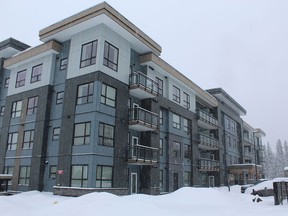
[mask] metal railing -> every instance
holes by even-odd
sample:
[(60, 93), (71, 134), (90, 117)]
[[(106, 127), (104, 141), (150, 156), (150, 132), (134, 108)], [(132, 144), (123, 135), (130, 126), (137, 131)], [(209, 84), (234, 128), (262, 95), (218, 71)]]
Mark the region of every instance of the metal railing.
[(155, 148), (147, 146), (136, 144), (138, 145), (131, 145), (129, 146), (129, 150), (128, 159), (129, 159), (136, 162), (147, 162), (156, 163), (158, 160), (158, 148)]
[(148, 110), (144, 109), (140, 107), (136, 107), (129, 110), (129, 122), (134, 122), (141, 123), (150, 127), (154, 127), (158, 128), (158, 114), (152, 112)]
[(154, 94), (158, 95), (158, 90), (159, 92), (158, 86), (158, 82), (150, 78), (146, 75), (139, 71), (138, 72), (134, 72), (130, 74), (129, 79), (130, 86), (136, 85), (141, 87), (146, 91), (151, 93)]
[(200, 119), (205, 122), (214, 126), (218, 126), (218, 120), (210, 114), (207, 113), (201, 110), (198, 110), (197, 112), (199, 119)]
[(219, 147), (219, 143), (217, 139), (214, 138), (201, 133), (199, 133), (199, 140), (200, 144), (202, 144), (208, 147), (217, 148)]
[(220, 165), (219, 161), (208, 159), (204, 158), (200, 158), (199, 161), (199, 163), (200, 169), (205, 170), (219, 170), (219, 165)]

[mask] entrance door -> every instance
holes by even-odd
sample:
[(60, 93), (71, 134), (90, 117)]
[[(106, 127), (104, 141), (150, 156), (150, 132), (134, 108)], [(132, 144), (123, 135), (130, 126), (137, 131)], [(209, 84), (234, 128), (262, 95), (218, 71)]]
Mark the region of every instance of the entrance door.
[(132, 136), (132, 157), (136, 157), (137, 155), (137, 148), (135, 147), (139, 144), (139, 140), (138, 137)]
[(215, 187), (215, 181), (214, 176), (209, 176), (209, 187)]
[(131, 174), (130, 187), (131, 194), (136, 194), (137, 192), (137, 173), (133, 173), (133, 171)]
[(176, 191), (178, 188), (178, 173), (173, 173), (173, 191)]

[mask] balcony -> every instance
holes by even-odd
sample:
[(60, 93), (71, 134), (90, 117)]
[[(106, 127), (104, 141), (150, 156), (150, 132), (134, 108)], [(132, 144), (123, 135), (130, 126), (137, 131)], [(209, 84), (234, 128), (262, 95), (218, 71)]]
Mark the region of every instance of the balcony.
[(199, 143), (199, 147), (200, 149), (209, 150), (218, 150), (219, 148), (219, 144), (218, 140), (214, 138), (201, 133), (199, 133), (199, 140), (198, 138)]
[(153, 98), (157, 96), (158, 94), (158, 83), (150, 78), (148, 77), (144, 74), (140, 72), (133, 72), (129, 77), (129, 89), (130, 95), (131, 95), (142, 100), (142, 99)]
[(199, 161), (199, 170), (202, 171), (219, 171), (220, 167), (219, 161), (209, 159), (205, 158), (200, 158)]
[(219, 128), (218, 127), (218, 120), (210, 114), (207, 113), (201, 110), (199, 110), (197, 111), (198, 121), (198, 125), (199, 127), (211, 130)]
[(131, 145), (128, 151), (128, 162), (129, 164), (140, 165), (153, 165), (157, 163), (158, 161), (158, 148), (155, 148), (141, 145), (137, 144), (137, 145)]
[(158, 115), (148, 110), (146, 110), (140, 107), (136, 107), (134, 108), (129, 110), (129, 129), (135, 130), (138, 131), (153, 131), (157, 129), (158, 129)]

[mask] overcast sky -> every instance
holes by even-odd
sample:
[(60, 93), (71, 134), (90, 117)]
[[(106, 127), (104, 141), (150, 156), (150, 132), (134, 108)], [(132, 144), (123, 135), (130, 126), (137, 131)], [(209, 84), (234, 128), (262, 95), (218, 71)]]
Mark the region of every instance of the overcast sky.
[[(162, 48), (162, 58), (197, 84), (204, 89), (221, 87), (247, 110), (247, 115), (242, 118), (254, 127), (263, 129), (267, 134), (263, 140), (265, 144), (269, 141), (272, 146), (279, 139), (288, 140), (287, 128), (288, 116), (287, 76), (288, 66), (288, 0), (180, 0), (174, 1), (170, 0), (107, 0), (108, 3), (158, 43)], [(40, 43), (38, 36), (39, 30), (76, 13), (102, 2), (97, 0), (51, 0), (47, 1), (33, 0), (0, 0), (0, 18), (1, 22), (0, 41), (12, 37), (34, 47)]]

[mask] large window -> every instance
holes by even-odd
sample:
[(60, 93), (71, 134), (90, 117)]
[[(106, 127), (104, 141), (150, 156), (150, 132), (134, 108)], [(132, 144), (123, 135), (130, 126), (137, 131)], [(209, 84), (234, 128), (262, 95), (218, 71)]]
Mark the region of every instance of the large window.
[(156, 81), (158, 84), (158, 94), (163, 95), (163, 80), (157, 77), (156, 76)]
[(38, 103), (38, 96), (34, 97), (32, 97), (28, 99), (27, 114), (28, 115), (36, 114), (37, 113)]
[(87, 66), (92, 65), (96, 63), (97, 43), (97, 40), (90, 42), (83, 45), (82, 46), (81, 59), (80, 64), (80, 68), (86, 67)]
[(186, 144), (184, 146), (184, 158), (189, 159), (191, 159), (191, 146)]
[(51, 165), (49, 171), (49, 178), (51, 179), (55, 179), (56, 178), (57, 170), (57, 166), (55, 165)]
[(28, 131), (24, 131), (23, 145), (23, 149), (31, 149), (33, 148), (34, 138), (34, 130), (26, 130)]
[(173, 85), (173, 100), (176, 102), (180, 103), (180, 89)]
[(160, 138), (159, 143), (159, 155), (163, 155), (163, 140), (164, 139)]
[(99, 188), (111, 188), (112, 186), (113, 171), (113, 167), (109, 166), (99, 166), (101, 165), (97, 166), (96, 181), (96, 187)]
[(21, 116), (22, 106), (22, 101), (16, 101), (12, 103), (12, 107), (11, 116), (12, 118), (16, 117), (20, 117)]
[[(14, 167), (12, 166), (5, 166), (4, 170), (4, 174), (8, 174), (13, 175), (14, 171)], [(8, 185), (12, 185), (12, 180), (9, 180), (8, 183)]]
[(103, 64), (108, 67), (116, 71), (118, 70), (118, 61), (119, 49), (112, 45), (106, 41), (105, 40), (104, 53), (104, 59)]
[(189, 132), (189, 123), (188, 119), (184, 118), (183, 119), (183, 128), (184, 132), (190, 133)]
[(116, 93), (116, 89), (103, 83), (102, 84), (101, 99), (101, 103), (105, 104), (112, 107), (115, 107)]
[(55, 127), (57, 128), (53, 128), (52, 140), (59, 140), (60, 132), (60, 127)]
[(71, 187), (87, 187), (88, 185), (88, 165), (72, 165), (71, 178)]
[(93, 93), (94, 83), (92, 82), (84, 84), (78, 86), (77, 101), (77, 105), (89, 103), (92, 103), (93, 99)]
[(183, 93), (183, 106), (188, 109), (190, 108), (190, 95), (184, 92)]
[(59, 91), (56, 95), (56, 104), (62, 104), (64, 99), (64, 93), (62, 90), (60, 93)]
[(189, 172), (184, 172), (184, 177), (183, 175), (184, 181), (184, 186), (191, 186), (191, 173)]
[(26, 74), (26, 70), (22, 70), (24, 71), (19, 71), (17, 74), (16, 83), (15, 87), (17, 88), (25, 85)]
[(68, 59), (67, 58), (63, 58), (62, 60), (61, 58), (60, 65), (60, 71), (66, 70), (67, 68), (68, 63)]
[(100, 123), (99, 126), (99, 145), (110, 146), (114, 146), (114, 126), (106, 124)]
[(163, 109), (160, 109), (159, 116), (159, 124), (162, 125), (163, 125)]
[(10, 150), (16, 150), (18, 137), (18, 133), (16, 132), (14, 133), (9, 133), (8, 136), (7, 149)]
[(179, 142), (175, 141), (173, 141), (173, 157), (176, 158), (180, 158), (181, 156), (181, 144)]
[(31, 79), (31, 83), (36, 82), (41, 80), (42, 71), (43, 67), (43, 64), (42, 64), (35, 66), (32, 68)]
[(173, 114), (173, 128), (180, 129), (181, 128), (180, 121), (180, 116), (176, 114)]
[(90, 127), (91, 123), (90, 122), (87, 122), (83, 123), (78, 123), (74, 125), (74, 145), (80, 145), (89, 144), (90, 140)]
[(22, 166), (20, 167), (19, 178), (19, 185), (24, 185), (28, 186), (29, 185), (30, 175), (30, 166)]

